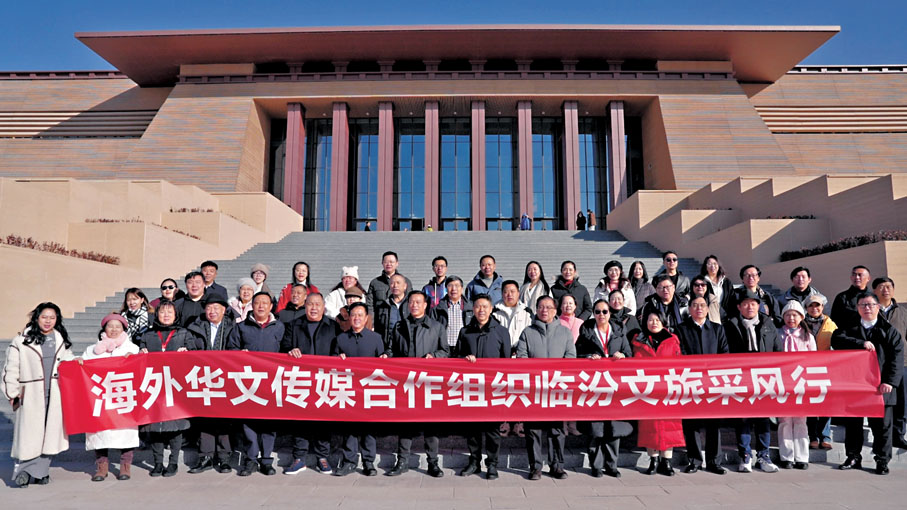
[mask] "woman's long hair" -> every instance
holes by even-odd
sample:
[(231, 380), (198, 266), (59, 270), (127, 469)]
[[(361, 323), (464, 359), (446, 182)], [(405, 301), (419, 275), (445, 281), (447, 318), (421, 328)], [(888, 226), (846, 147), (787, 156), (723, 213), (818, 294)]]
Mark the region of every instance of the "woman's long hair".
[(545, 292), (544, 294), (547, 295), (550, 291), (550, 287), (546, 280), (542, 266), (539, 262), (533, 260), (527, 263), (526, 268), (524, 273), (524, 277), (523, 284), (531, 283), (531, 280), (528, 273), (528, 269), (531, 264), (536, 264), (539, 268), (539, 275), (540, 283), (544, 286)]
[(45, 339), (44, 335), (41, 331), (38, 322), (40, 316), (43, 311), (47, 309), (52, 309), (56, 315), (56, 320), (54, 328), (60, 334), (63, 339), (64, 346), (68, 349), (72, 346), (68, 333), (63, 324), (62, 314), (60, 309), (54, 302), (44, 302), (36, 306), (32, 311), (28, 322), (23, 333), (25, 337), (23, 344), (27, 345), (31, 344), (40, 345), (44, 343)]
[(127, 299), (129, 294), (134, 294), (139, 297), (143, 301), (141, 306), (145, 307), (147, 311), (151, 312), (153, 311), (150, 306), (149, 301), (144, 293), (140, 288), (133, 287), (126, 290), (120, 312), (118, 313), (122, 314), (128, 311)]
[(708, 275), (707, 266), (708, 261), (711, 259), (715, 260), (716, 264), (718, 264), (718, 270), (716, 274), (719, 279), (726, 276), (726, 273), (724, 269), (716, 255), (710, 254), (702, 262), (700, 270), (700, 274), (704, 276)]
[[(632, 287), (636, 288), (638, 283), (644, 283), (649, 281), (649, 279), (645, 265), (642, 261), (637, 260), (632, 263), (629, 269), (628, 274), (629, 281)], [(639, 279), (635, 278), (635, 268), (637, 265), (641, 266), (643, 271), (643, 276)]]

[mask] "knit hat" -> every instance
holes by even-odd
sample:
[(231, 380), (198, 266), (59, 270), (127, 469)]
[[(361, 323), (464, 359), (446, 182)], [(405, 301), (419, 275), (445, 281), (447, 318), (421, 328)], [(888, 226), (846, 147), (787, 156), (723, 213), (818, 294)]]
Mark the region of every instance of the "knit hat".
[(806, 316), (805, 312), (802, 306), (799, 301), (795, 300), (791, 300), (785, 305), (782, 311), (782, 317), (789, 311), (793, 311), (800, 314), (801, 318)]
[(115, 313), (110, 313), (103, 318), (101, 322), (101, 328), (103, 329), (107, 323), (113, 320), (119, 321), (123, 326), (124, 330), (128, 329), (128, 322), (126, 318), (119, 314)]
[(356, 286), (354, 286), (345, 291), (345, 298), (349, 298), (354, 296), (362, 298), (364, 295), (363, 291)]
[(269, 274), (270, 268), (266, 265), (261, 263), (257, 263), (252, 266), (252, 267), (250, 271), (250, 275), (256, 272), (257, 271), (261, 271), (265, 274), (265, 278), (267, 278)]
[(341, 279), (344, 277), (351, 276), (359, 280), (358, 270), (358, 266), (343, 266), (341, 273)]
[(237, 285), (237, 292), (239, 292), (243, 286), (247, 286), (251, 287), (253, 291), (256, 289), (256, 285), (253, 279), (248, 277), (244, 278), (239, 278)]
[(824, 295), (817, 293), (809, 295), (805, 303), (807, 307), (813, 303), (820, 303), (823, 307), (827, 305), (827, 299)]

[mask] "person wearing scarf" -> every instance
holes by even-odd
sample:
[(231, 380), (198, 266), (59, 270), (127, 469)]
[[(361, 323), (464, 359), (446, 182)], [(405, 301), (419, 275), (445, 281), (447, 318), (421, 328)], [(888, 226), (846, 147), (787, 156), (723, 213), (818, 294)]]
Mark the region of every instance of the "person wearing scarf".
[[(794, 468), (804, 470), (808, 468), (809, 458), (809, 435), (806, 417), (779, 417), (778, 436), (780, 458), (779, 467), (786, 469)], [(814, 337), (803, 323), (805, 312), (800, 302), (791, 299), (785, 306), (782, 312), (783, 325), (780, 332), (785, 352), (797, 352), (816, 351), (816, 342)]]
[[(827, 298), (821, 294), (813, 294), (808, 297), (806, 305), (806, 315), (802, 323), (809, 331), (815, 340), (818, 351), (827, 351), (831, 349), (831, 338), (837, 326), (831, 318), (824, 314), (824, 308), (827, 303)], [(810, 440), (809, 449), (816, 449), (831, 450), (831, 417), (810, 417), (806, 419)]]

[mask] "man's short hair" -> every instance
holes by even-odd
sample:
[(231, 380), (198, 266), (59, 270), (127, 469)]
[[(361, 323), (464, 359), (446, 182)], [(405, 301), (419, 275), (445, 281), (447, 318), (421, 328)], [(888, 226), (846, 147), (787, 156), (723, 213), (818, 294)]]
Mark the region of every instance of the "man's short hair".
[(493, 307), (493, 302), (490, 296), (486, 294), (481, 294), (477, 295), (473, 298), (472, 303), (474, 304), (481, 300), (487, 300), (492, 307)]
[(210, 260), (205, 260), (207, 261), (202, 262), (200, 266), (201, 269), (204, 269), (206, 267), (212, 267), (216, 270), (219, 270), (218, 266), (215, 262)]
[(790, 272), (790, 280), (793, 280), (796, 275), (801, 271), (806, 272), (807, 276), (807, 277), (811, 278), (811, 274), (809, 269), (805, 267), (801, 266), (799, 266), (795, 268)]
[(493, 256), (489, 254), (485, 254), (480, 257), (480, 264), (484, 259), (489, 258), (493, 261), (492, 262), (496, 264), (496, 260)]
[(184, 279), (184, 282), (188, 282), (189, 280), (193, 278), (198, 277), (202, 278), (204, 281), (204, 275), (199, 271), (192, 271), (188, 273), (187, 273)]
[(269, 302), (273, 303), (273, 298), (269, 293), (264, 291), (260, 291), (260, 292), (255, 293), (252, 298), (253, 303), (258, 296), (264, 296), (268, 297), (269, 301)]
[(866, 272), (871, 274), (871, 271), (866, 266), (862, 265), (857, 265), (852, 268), (852, 272), (857, 270), (860, 269), (861, 269), (868, 271)]
[(390, 255), (394, 256), (395, 260), (399, 260), (399, 258), (396, 252), (392, 251), (387, 251), (383, 253), (381, 258), (382, 262), (384, 258)]
[(518, 282), (514, 280), (504, 280), (502, 284), (502, 291), (506, 286), (511, 285), (515, 286), (519, 291), (520, 286)]
[(436, 265), (434, 264), (439, 261), (442, 261), (446, 264), (444, 265), (449, 265), (448, 260), (447, 261), (446, 257), (442, 256), (438, 255), (440, 256), (436, 256), (432, 261), (432, 265)]
[(294, 285), (293, 283), (292, 289), (294, 289), (298, 287), (300, 287), (304, 289), (308, 292), (308, 286), (302, 283), (295, 283)]
[(464, 284), (463, 280), (459, 277), (454, 275), (455, 276), (449, 276), (446, 278), (445, 287), (448, 287), (451, 283), (456, 282), (460, 283), (461, 286), (465, 285)]
[(857, 295), (856, 303), (857, 302), (858, 304), (861, 300), (865, 299), (870, 298), (877, 304), (880, 304), (878, 297), (874, 294), (870, 292), (864, 292)]
[(367, 305), (363, 302), (355, 302), (350, 304), (347, 307), (349, 313), (351, 314), (353, 310), (359, 307), (363, 308), (365, 311), (367, 316), (368, 310)]
[(657, 287), (660, 283), (666, 281), (670, 281), (674, 286), (674, 283), (671, 277), (665, 273), (661, 273), (653, 277), (652, 283), (653, 287)]
[(677, 253), (675, 251), (671, 250), (668, 250), (662, 253), (662, 260), (664, 260), (668, 255), (672, 255), (672, 254), (676, 257), (678, 257)]
[(879, 286), (885, 283), (890, 283), (893, 288), (895, 285), (894, 281), (890, 278), (886, 276), (885, 276), (874, 279), (872, 283), (872, 288), (875, 289)]
[(536, 302), (536, 308), (542, 301), (546, 300), (550, 300), (555, 307), (557, 307), (557, 304), (552, 296), (547, 295), (543, 295), (538, 298)]
[(424, 301), (424, 302), (428, 303), (429, 299), (428, 294), (421, 290), (414, 290), (408, 294), (407, 299), (411, 298), (415, 295), (419, 295), (423, 297)]
[(747, 264), (740, 269), (739, 275), (742, 280), (744, 276), (744, 274), (748, 269), (752, 268), (756, 269), (757, 273), (757, 274), (760, 278), (762, 274), (760, 269), (756, 266), (752, 264)]

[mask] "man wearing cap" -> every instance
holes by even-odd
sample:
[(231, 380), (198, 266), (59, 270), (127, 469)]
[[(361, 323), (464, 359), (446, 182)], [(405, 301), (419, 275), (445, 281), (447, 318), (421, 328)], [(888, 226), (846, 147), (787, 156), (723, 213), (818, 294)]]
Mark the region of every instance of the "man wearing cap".
[(214, 291), (226, 296), (227, 292), (226, 288), (216, 283), (215, 279), (216, 279), (218, 269), (218, 265), (214, 261), (206, 260), (200, 265), (200, 271), (203, 275), (205, 288), (204, 292), (207, 293)]
[[(907, 310), (899, 306), (894, 297), (894, 283), (892, 279), (887, 277), (875, 278), (872, 285), (874, 293), (878, 298), (880, 303), (880, 310), (879, 315), (889, 322), (901, 335), (902, 340), (907, 339)], [(905, 408), (905, 400), (907, 400), (907, 384), (902, 376), (901, 383), (895, 388), (896, 402), (893, 412), (893, 424), (894, 428), (893, 447), (907, 449), (907, 441), (905, 441), (905, 422), (907, 422), (907, 408)]]
[[(738, 314), (725, 321), (725, 330), (730, 353), (783, 352), (783, 346), (773, 322), (772, 317), (759, 311), (763, 296), (753, 290), (745, 289), (737, 294), (737, 306)], [(755, 429), (758, 450), (755, 465), (765, 472), (778, 472), (778, 467), (772, 463), (769, 453), (771, 435), (770, 430), (771, 423), (769, 418), (747, 418), (739, 420), (736, 428), (738, 447), (741, 462), (738, 467), (739, 472), (753, 472), (753, 459), (750, 444)]]
[[(213, 468), (220, 473), (227, 473), (231, 471), (228, 461), (231, 452), (230, 435), (233, 431), (233, 423), (229, 420), (214, 418), (192, 418), (191, 425), (199, 434), (199, 455), (195, 466), (190, 469), (189, 473), (200, 473)], [(226, 341), (236, 324), (234, 320), (224, 319), (228, 307), (226, 295), (214, 290), (209, 290), (204, 299), (204, 314), (193, 321), (186, 329), (194, 336), (196, 343), (196, 351), (221, 351), (226, 349)], [(211, 352), (210, 356), (216, 356), (216, 353)]]
[(285, 324), (288, 324), (299, 318), (304, 316), (306, 312), (305, 307), (305, 302), (308, 292), (306, 285), (297, 283), (291, 289), (289, 302), (285, 306), (278, 314), (278, 319)]
[[(835, 350), (848, 349), (863, 349), (875, 353), (880, 370), (880, 384), (878, 388), (883, 397), (884, 405), (883, 418), (868, 418), (873, 437), (872, 451), (876, 462), (875, 473), (886, 476), (889, 472), (888, 464), (892, 455), (892, 433), (893, 411), (897, 399), (894, 389), (902, 382), (904, 359), (902, 335), (889, 322), (880, 317), (880, 300), (873, 294), (867, 292), (856, 296), (856, 305), (860, 318), (859, 323), (839, 328), (832, 336), (832, 346)], [(845, 417), (845, 452), (847, 456), (845, 462), (840, 465), (839, 470), (862, 469), (863, 425), (863, 417)]]
[(443, 325), (447, 332), (447, 341), (451, 348), (451, 356), (458, 355), (455, 350), (460, 330), (473, 319), (473, 310), (472, 303), (463, 298), (464, 285), (462, 279), (454, 275), (446, 278), (447, 295), (441, 299), (437, 306), (431, 309), (431, 317)]
[[(279, 352), (288, 353), (290, 357), (298, 358), (304, 355), (329, 356), (333, 354), (340, 329), (336, 322), (325, 316), (324, 299), (320, 293), (313, 292), (306, 297), (305, 308), (305, 315), (286, 325)], [(306, 469), (306, 461), (310, 442), (314, 443), (314, 452), (317, 459), (316, 472), (329, 475), (332, 471), (328, 459), (330, 452), (330, 425), (320, 422), (293, 422), (293, 460), (283, 473), (289, 475), (294, 475)]]

